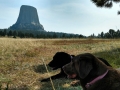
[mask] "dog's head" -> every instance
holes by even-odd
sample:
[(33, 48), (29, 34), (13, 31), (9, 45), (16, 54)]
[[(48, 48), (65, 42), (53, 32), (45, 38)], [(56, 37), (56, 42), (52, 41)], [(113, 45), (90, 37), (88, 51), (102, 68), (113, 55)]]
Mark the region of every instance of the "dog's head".
[(63, 52), (58, 52), (53, 56), (53, 60), (51, 62), (50, 61), (48, 65), (52, 68), (54, 69), (52, 70), (55, 70), (59, 68), (61, 68), (68, 63), (72, 62), (71, 61), (71, 55), (67, 53)]
[(93, 55), (89, 53), (84, 53), (86, 54), (82, 54), (78, 55), (72, 59), (72, 61), (64, 66), (63, 67), (64, 72), (68, 75), (69, 78), (74, 78), (78, 77), (82, 79), (83, 79), (89, 75), (96, 75), (96, 76), (101, 74), (106, 71), (106, 67), (105, 69), (106, 65), (104, 63)]

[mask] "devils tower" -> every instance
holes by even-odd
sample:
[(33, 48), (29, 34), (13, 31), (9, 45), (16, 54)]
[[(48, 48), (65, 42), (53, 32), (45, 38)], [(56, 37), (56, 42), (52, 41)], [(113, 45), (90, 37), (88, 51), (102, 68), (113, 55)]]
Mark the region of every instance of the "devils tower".
[(41, 31), (45, 31), (42, 25), (40, 24), (37, 12), (37, 9), (31, 6), (23, 5), (22, 5), (20, 9), (19, 17), (18, 18), (16, 22), (16, 23), (9, 27), (11, 28), (8, 29), (13, 30), (34, 30)]

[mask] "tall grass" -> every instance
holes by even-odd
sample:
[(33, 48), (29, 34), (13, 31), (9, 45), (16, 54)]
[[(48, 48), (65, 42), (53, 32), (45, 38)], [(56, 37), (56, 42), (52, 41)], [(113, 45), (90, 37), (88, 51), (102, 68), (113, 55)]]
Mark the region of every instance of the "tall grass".
[[(51, 68), (47, 67), (47, 65), (52, 59), (52, 58), (56, 52), (64, 51), (65, 52), (76, 55), (81, 53), (85, 53), (87, 52), (92, 53), (97, 56), (100, 57), (107, 59), (110, 64), (115, 68), (119, 68), (120, 66), (120, 40), (118, 39), (105, 40), (101, 39), (20, 39), (4, 38), (0, 38), (0, 88), (4, 89), (9, 88), (9, 90), (53, 90), (53, 87), (51, 86), (54, 86), (55, 90), (81, 90), (81, 87), (74, 87), (70, 86), (71, 81), (73, 81), (74, 80), (62, 79), (52, 80), (52, 81), (54, 85), (51, 85), (51, 82), (40, 82), (41, 79), (49, 77), (50, 74), (51, 75), (53, 75), (59, 73), (60, 70), (52, 71)], [(45, 64), (49, 73), (49, 76), (47, 71), (46, 72)], [(42, 59), (42, 58), (44, 58), (44, 64)]]
[[(47, 67), (45, 63), (43, 57), (42, 59), (44, 64), (49, 77), (50, 77), (49, 72)], [(55, 90), (55, 89), (52, 79), (50, 78), (51, 86), (52, 84), (52, 89)]]

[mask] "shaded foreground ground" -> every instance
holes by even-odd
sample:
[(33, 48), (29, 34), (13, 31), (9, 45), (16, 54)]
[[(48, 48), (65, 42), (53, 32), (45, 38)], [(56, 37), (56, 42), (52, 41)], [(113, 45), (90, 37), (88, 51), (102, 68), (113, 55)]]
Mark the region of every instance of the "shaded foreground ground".
[[(107, 59), (110, 64), (115, 68), (119, 68), (120, 66), (120, 40), (118, 39), (111, 40), (95, 39), (16, 39), (0, 38), (0, 88), (4, 89), (3, 90), (8, 86), (6, 86), (8, 83), (9, 90), (53, 90), (50, 82), (47, 82), (41, 83), (40, 80), (48, 77), (48, 73), (46, 71), (45, 66), (43, 63), (43, 59), (47, 65), (47, 63), (49, 63), (56, 52), (64, 51), (65, 52), (76, 55), (81, 53), (85, 53), (87, 52), (92, 53), (97, 56), (100, 57)], [(58, 79), (60, 80), (53, 80), (54, 86), (56, 90), (80, 90), (80, 87), (72, 87), (70, 86), (70, 82), (74, 80), (62, 79)], [(55, 71), (52, 71), (48, 66), (49, 74), (51, 75), (55, 74), (59, 72), (59, 70)]]

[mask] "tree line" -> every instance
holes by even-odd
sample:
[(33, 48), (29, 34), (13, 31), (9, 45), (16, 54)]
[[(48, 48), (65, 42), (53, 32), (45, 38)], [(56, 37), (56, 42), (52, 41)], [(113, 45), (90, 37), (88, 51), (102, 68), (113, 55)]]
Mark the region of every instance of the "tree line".
[(114, 29), (109, 29), (109, 31), (105, 33), (103, 32), (99, 33), (96, 37), (94, 34), (94, 33), (89, 36), (89, 37), (94, 38), (102, 38), (105, 39), (103, 38), (108, 39), (110, 38), (111, 39), (117, 38), (120, 38), (120, 32), (119, 28), (116, 32)]
[(107, 39), (111, 38), (109, 39), (116, 38), (120, 38), (120, 32), (119, 28), (116, 32), (114, 29), (109, 29), (109, 31), (105, 33), (103, 32), (99, 33), (96, 37), (96, 35), (94, 35), (94, 33), (89, 36), (87, 36), (80, 34), (71, 34), (59, 32), (41, 32), (37, 33), (39, 32), (33, 33), (26, 31), (26, 32), (14, 30), (2, 29), (0, 29), (0, 37), (10, 37), (17, 38), (15, 37), (26, 38), (103, 38)]
[(82, 38), (86, 37), (84, 36), (80, 34), (81, 35), (77, 34), (71, 34), (59, 32), (46, 32), (34, 31), (30, 31), (16, 30), (1, 29), (0, 30), (0, 36), (3, 37), (10, 37), (17, 38), (15, 37), (26, 38)]
[(116, 31), (112, 29), (108, 29), (110, 30), (106, 33), (102, 32), (99, 34), (98, 33), (98, 38), (120, 38), (120, 30), (119, 29)]

